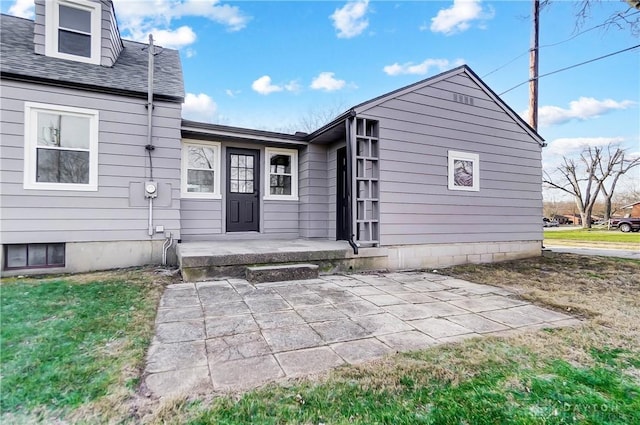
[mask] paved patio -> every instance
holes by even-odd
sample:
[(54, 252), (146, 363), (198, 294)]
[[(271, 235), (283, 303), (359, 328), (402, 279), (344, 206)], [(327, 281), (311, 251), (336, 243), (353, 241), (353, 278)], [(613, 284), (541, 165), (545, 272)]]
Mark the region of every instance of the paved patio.
[(325, 276), (318, 279), (253, 285), (242, 279), (176, 284), (168, 287), (162, 298), (156, 321), (156, 334), (148, 353), (145, 384), (154, 396), (163, 397), (187, 394), (250, 389), (271, 381), (314, 374), (345, 364), (356, 364), (401, 351), (408, 351), (482, 335), (507, 333), (515, 330), (576, 325), (579, 321), (567, 315), (535, 306), (518, 299), (508, 290), (428, 273), (389, 273), (373, 275)]

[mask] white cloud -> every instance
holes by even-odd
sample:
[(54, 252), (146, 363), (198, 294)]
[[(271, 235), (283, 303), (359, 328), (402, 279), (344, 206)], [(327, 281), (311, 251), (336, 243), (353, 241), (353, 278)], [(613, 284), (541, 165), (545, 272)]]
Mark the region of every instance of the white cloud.
[[(636, 102), (629, 100), (624, 100), (619, 102), (611, 99), (598, 100), (590, 97), (581, 97), (577, 100), (571, 101), (567, 110), (557, 106), (543, 106), (538, 109), (538, 117), (540, 126), (549, 126), (561, 124), (574, 120), (586, 120), (595, 118), (614, 110), (622, 110), (634, 106)], [(527, 109), (520, 115), (526, 117), (528, 113)]]
[(241, 91), (239, 90), (235, 90), (235, 91), (230, 89), (226, 89), (225, 92), (227, 95), (228, 96), (232, 98), (235, 98), (237, 94), (241, 93)]
[(162, 37), (166, 37), (171, 44), (158, 44), (164, 47), (183, 47), (196, 41), (196, 35), (190, 27), (184, 26), (174, 30), (171, 25), (173, 20), (183, 18), (198, 17), (207, 19), (225, 26), (230, 31), (237, 31), (243, 29), (250, 19), (238, 7), (221, 4), (219, 0), (156, 0), (152, 2), (144, 1), (114, 0), (116, 13), (120, 29), (124, 37), (146, 43), (148, 39), (148, 34), (152, 33), (156, 39), (160, 39), (162, 31)]
[(346, 81), (337, 79), (334, 77), (335, 73), (331, 72), (321, 72), (318, 76), (313, 79), (310, 87), (315, 90), (334, 91), (341, 89), (346, 85)]
[(287, 91), (296, 93), (300, 92), (302, 88), (298, 81), (296, 80), (294, 80), (290, 82), (286, 84), (285, 83), (284, 89)]
[(588, 147), (605, 146), (609, 144), (618, 144), (623, 142), (626, 140), (621, 137), (578, 137), (576, 138), (559, 138), (552, 141), (547, 145), (549, 146), (542, 151), (546, 156), (551, 155), (558, 156), (562, 156), (579, 153), (584, 149)]
[(338, 32), (337, 36), (340, 38), (351, 38), (360, 34), (368, 27), (369, 23), (365, 16), (368, 10), (369, 0), (359, 0), (355, 1), (350, 1), (341, 8), (335, 10), (333, 14), (330, 17), (333, 21), (334, 26)]
[(24, 18), (32, 19), (34, 16), (34, 4), (33, 0), (15, 0), (14, 4), (8, 9), (8, 14), (19, 17)]
[(430, 59), (423, 60), (423, 62), (416, 64), (409, 62), (403, 64), (395, 63), (384, 67), (382, 71), (391, 76), (410, 74), (419, 75), (424, 75), (428, 74), (431, 68), (436, 68), (440, 71), (444, 71), (451, 68), (465, 64), (464, 60), (460, 58), (450, 62), (448, 59)]
[(258, 93), (263, 95), (267, 95), (272, 93), (277, 92), (283, 91), (283, 87), (276, 85), (272, 84), (271, 76), (265, 75), (255, 80), (252, 84), (252, 89)]
[(449, 35), (464, 31), (470, 28), (472, 20), (485, 20), (493, 18), (495, 12), (490, 8), (484, 11), (480, 4), (482, 0), (454, 0), (453, 5), (446, 9), (441, 9), (435, 17), (431, 19), (431, 24), (430, 29), (434, 32), (440, 32)]
[(203, 122), (213, 122), (217, 109), (217, 105), (210, 96), (203, 93), (198, 94), (186, 93), (185, 100), (182, 106), (182, 118)]
[[(252, 89), (262, 95), (267, 95), (276, 92), (286, 91), (291, 92), (299, 92), (301, 88), (300, 84), (295, 80), (289, 82), (283, 85), (279, 85), (273, 84), (270, 76), (265, 75), (255, 80), (252, 84)], [(226, 92), (229, 94), (229, 91)]]
[[(154, 44), (169, 48), (179, 49), (194, 43), (197, 37), (194, 31), (189, 26), (182, 26), (174, 30), (163, 30), (155, 29), (150, 31), (154, 37)], [(191, 57), (193, 54), (193, 49), (188, 49), (187, 53), (187, 57)]]

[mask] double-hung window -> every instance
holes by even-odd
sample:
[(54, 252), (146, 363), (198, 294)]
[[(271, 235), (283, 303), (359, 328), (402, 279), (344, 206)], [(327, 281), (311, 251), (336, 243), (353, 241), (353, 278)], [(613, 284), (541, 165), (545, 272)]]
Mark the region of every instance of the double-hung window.
[(25, 107), (25, 164), (24, 185), (25, 189), (62, 190), (95, 191), (98, 187), (98, 151), (99, 117), (98, 111), (62, 106), (50, 105), (26, 102)]
[(220, 199), (220, 143), (199, 143), (184, 141), (182, 147), (182, 197), (189, 198), (199, 198)]
[(265, 148), (266, 159), (265, 163), (266, 179), (268, 186), (265, 199), (298, 200), (298, 155), (297, 150), (273, 148)]
[(50, 56), (95, 64), (100, 64), (101, 51), (100, 47), (101, 21), (101, 3), (82, 0), (55, 0), (46, 2), (46, 23), (45, 48), (46, 54)]

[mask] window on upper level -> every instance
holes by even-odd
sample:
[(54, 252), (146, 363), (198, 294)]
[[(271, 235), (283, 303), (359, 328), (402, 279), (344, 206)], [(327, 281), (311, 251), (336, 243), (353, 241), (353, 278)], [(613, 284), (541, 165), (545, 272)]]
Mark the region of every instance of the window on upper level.
[(26, 102), (25, 107), (25, 154), (24, 187), (28, 189), (96, 191), (98, 183), (98, 150), (99, 118), (98, 111), (70, 107)]
[(101, 3), (82, 0), (54, 0), (46, 2), (46, 21), (45, 49), (48, 56), (96, 64), (100, 64), (101, 55), (100, 46), (101, 22)]

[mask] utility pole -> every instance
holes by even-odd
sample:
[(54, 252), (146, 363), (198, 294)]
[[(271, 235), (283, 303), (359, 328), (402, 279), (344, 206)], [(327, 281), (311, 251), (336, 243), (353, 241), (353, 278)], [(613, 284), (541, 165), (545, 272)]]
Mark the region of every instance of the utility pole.
[(530, 65), (529, 72), (530, 76), (529, 85), (529, 111), (528, 118), (529, 124), (533, 129), (537, 131), (538, 121), (538, 62), (539, 40), (539, 15), (540, 5), (539, 0), (533, 0), (533, 32), (531, 41), (530, 58)]

